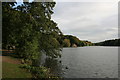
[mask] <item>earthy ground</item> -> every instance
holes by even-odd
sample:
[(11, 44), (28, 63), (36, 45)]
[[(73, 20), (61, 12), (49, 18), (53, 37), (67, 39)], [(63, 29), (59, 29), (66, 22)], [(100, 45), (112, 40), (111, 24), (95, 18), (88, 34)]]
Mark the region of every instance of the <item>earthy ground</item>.
[[(25, 69), (21, 69), (20, 66), (21, 65), (21, 60), (17, 58), (14, 58), (15, 57), (7, 56), (7, 55), (6, 56), (0, 56), (0, 64), (2, 62), (2, 78), (31, 78), (32, 76), (31, 73), (27, 72)], [(8, 54), (12, 54), (10, 53), (11, 51), (10, 52), (6, 50), (4, 50), (6, 52), (2, 54), (6, 54), (7, 52)], [(3, 50), (2, 51), (3, 51)], [(8, 52), (9, 52), (9, 53)]]
[(5, 62), (15, 64), (21, 64), (21, 61), (17, 59), (14, 59), (8, 56), (1, 56), (0, 57), (2, 57), (2, 62)]
[(21, 64), (21, 61), (18, 59), (13, 58), (9, 56), (3, 56), (5, 54), (10, 54), (14, 52), (11, 50), (3, 50), (5, 49), (1, 50), (0, 51), (2, 51), (2, 55), (3, 54), (1, 57), (0, 55), (0, 62), (2, 59), (2, 62), (5, 62), (15, 64)]

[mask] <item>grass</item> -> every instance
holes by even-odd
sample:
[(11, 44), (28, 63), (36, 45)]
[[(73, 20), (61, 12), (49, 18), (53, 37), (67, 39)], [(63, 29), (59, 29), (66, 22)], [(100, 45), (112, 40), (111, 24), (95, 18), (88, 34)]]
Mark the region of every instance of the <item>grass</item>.
[(31, 73), (29, 73), (25, 70), (20, 68), (20, 64), (14, 64), (6, 62), (3, 62), (2, 65), (2, 78), (32, 78), (32, 77)]

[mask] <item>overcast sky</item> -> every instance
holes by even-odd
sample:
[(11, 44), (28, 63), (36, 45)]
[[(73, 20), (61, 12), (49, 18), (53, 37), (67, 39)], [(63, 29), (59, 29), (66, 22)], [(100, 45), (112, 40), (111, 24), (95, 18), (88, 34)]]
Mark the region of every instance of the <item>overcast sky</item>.
[[(81, 40), (88, 40), (94, 42), (98, 42), (106, 40), (118, 38), (118, 1), (120, 0), (53, 0), (56, 1), (56, 5), (54, 9), (54, 15), (53, 13), (52, 18), (57, 24), (58, 22), (58, 26), (64, 34), (68, 35), (72, 35), (76, 36)], [(23, 0), (17, 0), (19, 3), (19, 1), (21, 2)], [(34, 0), (30, 0), (28, 1), (32, 1)], [(38, 0), (40, 1), (42, 0)]]
[(111, 39), (118, 38), (118, 8), (117, 4), (116, 4), (112, 2), (57, 2), (57, 3), (54, 9), (54, 14), (52, 15), (52, 19), (59, 24), (58, 25), (58, 26), (64, 34), (77, 36), (80, 40), (88, 40), (94, 42), (99, 42), (105, 40)]

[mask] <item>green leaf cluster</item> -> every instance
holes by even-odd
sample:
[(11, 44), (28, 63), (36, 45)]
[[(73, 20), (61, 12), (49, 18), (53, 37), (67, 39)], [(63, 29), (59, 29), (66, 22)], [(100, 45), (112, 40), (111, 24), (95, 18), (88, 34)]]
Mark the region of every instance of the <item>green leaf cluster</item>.
[(12, 3), (4, 2), (3, 2), (2, 6), (3, 10), (2, 15), (3, 13), (3, 19), (2, 17), (3, 23), (3, 29), (2, 27), (3, 33), (2, 38), (3, 40), (2, 45), (3, 43), (3, 48), (6, 48), (6, 50), (8, 46), (15, 46), (15, 53), (20, 57), (24, 59), (24, 61), (29, 63), (34, 64), (35, 61), (39, 59), (41, 54), (45, 54), (50, 57), (55, 58), (60, 56), (60, 51), (61, 49), (59, 40), (60, 38), (59, 34), (60, 36), (62, 33), (59, 28), (58, 28), (56, 23), (52, 20), (51, 21), (51, 16), (53, 13), (53, 11), (52, 11), (55, 5), (55, 2), (36, 2), (28, 3), (30, 2), (25, 2), (21, 5), (16, 7), (13, 6), (17, 3), (10, 2)]
[(94, 44), (89, 41), (78, 40), (80, 39), (75, 36), (71, 35), (63, 35), (62, 38), (63, 43), (60, 44), (64, 47), (73, 47), (75, 45), (79, 47), (82, 46), (92, 46)]

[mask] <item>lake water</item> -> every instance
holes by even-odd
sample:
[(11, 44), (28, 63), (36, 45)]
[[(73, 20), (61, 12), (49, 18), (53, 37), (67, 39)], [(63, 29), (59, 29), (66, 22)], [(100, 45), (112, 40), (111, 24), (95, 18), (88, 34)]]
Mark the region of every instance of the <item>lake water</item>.
[(54, 73), (65, 78), (118, 78), (118, 47), (111, 47), (95, 46), (89, 46), (87, 47), (70, 48), (64, 48), (62, 52), (62, 57), (59, 59), (46, 59), (46, 60), (45, 64), (50, 67), (51, 67)]

